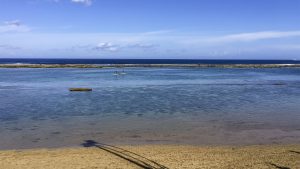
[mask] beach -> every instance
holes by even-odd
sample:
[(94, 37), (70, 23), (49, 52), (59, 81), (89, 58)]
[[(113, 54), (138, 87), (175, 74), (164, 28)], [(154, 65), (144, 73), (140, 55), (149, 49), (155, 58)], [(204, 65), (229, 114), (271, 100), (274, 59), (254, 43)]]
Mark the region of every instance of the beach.
[(0, 7), (0, 169), (300, 169), (300, 21), (300, 0), (225, 0), (86, 0), (2, 0)]
[[(276, 169), (300, 169), (300, 145), (269, 145), (247, 146), (195, 146), (173, 145), (141, 145), (139, 146), (120, 146), (124, 150), (119, 152), (119, 156), (113, 153), (113, 149), (120, 150), (115, 148), (108, 149), (104, 146), (84, 148), (39, 149), (27, 150), (18, 150), (0, 151), (0, 168), (11, 169), (27, 169), (31, 168), (40, 169), (61, 168), (68, 169), (113, 168), (127, 169), (136, 168), (164, 168), (181, 169), (185, 168), (190, 169), (204, 168), (225, 169), (235, 168)], [(133, 156), (130, 152), (138, 154)]]

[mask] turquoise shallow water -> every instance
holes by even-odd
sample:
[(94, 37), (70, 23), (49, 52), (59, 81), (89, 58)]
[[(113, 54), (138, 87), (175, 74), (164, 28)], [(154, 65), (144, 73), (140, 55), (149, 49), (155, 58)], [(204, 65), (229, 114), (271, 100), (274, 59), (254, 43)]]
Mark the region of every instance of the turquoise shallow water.
[[(300, 139), (300, 69), (296, 68), (276, 69), (223, 69), (209, 68), (205, 69), (193, 68), (127, 68), (124, 76), (114, 76), (113, 72), (118, 69), (0, 69), (0, 149), (19, 148), (75, 146), (85, 139), (93, 139), (116, 144), (147, 144), (152, 143), (175, 144), (249, 144), (290, 143), (298, 143)], [(88, 87), (93, 88), (92, 92), (73, 93), (67, 90), (72, 87)]]

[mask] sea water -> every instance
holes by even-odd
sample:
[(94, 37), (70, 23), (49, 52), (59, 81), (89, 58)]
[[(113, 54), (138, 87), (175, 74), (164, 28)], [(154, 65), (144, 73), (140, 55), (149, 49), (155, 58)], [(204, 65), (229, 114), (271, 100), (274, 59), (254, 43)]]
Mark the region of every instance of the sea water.
[[(22, 69), (8, 69), (2, 68), (0, 74), (0, 149), (10, 149), (44, 147), (54, 147), (77, 146), (86, 140), (94, 140), (98, 142), (113, 144), (195, 144), (199, 145), (250, 144), (300, 143), (300, 68), (249, 69), (227, 68), (146, 68), (104, 69)], [(81, 87), (93, 88), (93, 92), (71, 92), (67, 89)], [(115, 71), (124, 71), (125, 75), (114, 75)]]

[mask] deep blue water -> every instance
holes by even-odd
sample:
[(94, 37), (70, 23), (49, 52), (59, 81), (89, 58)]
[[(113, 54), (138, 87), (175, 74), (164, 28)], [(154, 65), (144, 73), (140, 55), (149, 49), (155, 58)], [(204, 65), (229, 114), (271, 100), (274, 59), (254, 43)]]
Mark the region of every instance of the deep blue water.
[[(0, 69), (0, 148), (23, 148), (40, 147), (52, 145), (61, 146), (80, 144), (80, 140), (89, 139), (94, 139), (120, 143), (129, 142), (143, 143), (149, 141), (160, 143), (217, 144), (224, 143), (248, 143), (252, 144), (281, 142), (296, 143), (300, 141), (300, 68), (248, 69), (191, 68), (125, 68), (126, 75), (114, 77), (113, 72), (118, 69)], [(71, 93), (68, 89), (72, 87), (88, 87), (93, 88), (93, 92)]]
[(23, 59), (19, 58), (9, 59), (0, 58), (0, 64), (14, 64), (18, 63), (31, 64), (300, 64), (300, 60), (208, 60), (210, 59), (204, 60), (182, 59)]

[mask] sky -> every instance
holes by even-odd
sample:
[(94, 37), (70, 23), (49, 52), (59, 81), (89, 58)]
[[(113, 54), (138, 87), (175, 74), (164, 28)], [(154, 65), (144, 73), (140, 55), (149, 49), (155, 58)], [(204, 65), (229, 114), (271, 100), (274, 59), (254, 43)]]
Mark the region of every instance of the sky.
[(300, 59), (300, 0), (1, 0), (0, 5), (0, 58), (114, 58), (165, 59), (169, 58), (182, 59)]

